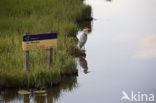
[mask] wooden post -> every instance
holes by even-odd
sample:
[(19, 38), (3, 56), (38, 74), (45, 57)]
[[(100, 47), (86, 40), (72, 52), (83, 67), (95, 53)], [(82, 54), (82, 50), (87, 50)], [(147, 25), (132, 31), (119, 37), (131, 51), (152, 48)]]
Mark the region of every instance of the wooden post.
[(52, 57), (53, 51), (53, 49), (51, 48), (46, 51), (48, 51), (47, 60), (48, 65), (47, 63), (48, 68), (50, 68), (50, 66), (52, 63), (52, 59), (53, 55)]
[(29, 71), (29, 51), (24, 51), (24, 71), (27, 72)]

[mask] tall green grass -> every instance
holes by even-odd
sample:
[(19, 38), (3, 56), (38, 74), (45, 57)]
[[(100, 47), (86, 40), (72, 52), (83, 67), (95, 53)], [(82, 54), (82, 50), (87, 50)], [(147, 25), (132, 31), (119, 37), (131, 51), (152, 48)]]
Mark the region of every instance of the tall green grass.
[[(78, 29), (77, 21), (86, 15), (87, 18), (89, 16), (87, 8), (91, 9), (90, 7), (83, 4), (83, 0), (1, 0), (0, 3), (0, 86), (9, 87), (34, 87), (41, 88), (48, 84), (49, 85), (59, 82), (61, 78), (61, 74), (68, 72), (72, 72), (76, 70), (76, 64), (74, 58), (67, 53), (66, 52), (67, 49), (70, 49), (71, 46), (76, 46), (76, 42), (72, 36), (76, 36)], [(49, 69), (47, 69), (46, 62), (46, 56), (47, 52), (45, 50), (33, 51), (30, 52), (30, 71), (27, 75), (23, 69), (23, 60), (22, 41), (22, 37), (27, 31), (31, 34), (39, 33), (56, 32), (58, 33), (58, 46), (55, 57), (53, 59), (53, 63)], [(91, 13), (90, 9), (89, 11), (90, 15)]]

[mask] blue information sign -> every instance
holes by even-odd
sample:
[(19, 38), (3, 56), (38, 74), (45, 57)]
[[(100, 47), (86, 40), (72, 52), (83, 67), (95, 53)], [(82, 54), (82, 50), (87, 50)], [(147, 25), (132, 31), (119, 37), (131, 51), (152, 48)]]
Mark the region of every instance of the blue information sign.
[(25, 35), (24, 34), (23, 39), (24, 43), (26, 41), (34, 41), (41, 40), (52, 39), (56, 39), (57, 37), (57, 33), (44, 33), (46, 34), (41, 34), (29, 35)]
[(45, 49), (56, 48), (57, 46), (57, 33), (44, 33), (46, 34), (42, 34), (28, 35), (24, 35), (23, 38), (22, 46), (24, 51), (35, 50), (41, 49)]

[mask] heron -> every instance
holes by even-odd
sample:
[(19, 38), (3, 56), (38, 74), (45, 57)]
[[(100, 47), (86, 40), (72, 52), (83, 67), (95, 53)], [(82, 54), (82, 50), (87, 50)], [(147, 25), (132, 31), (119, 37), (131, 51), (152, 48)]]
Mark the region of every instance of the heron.
[(89, 32), (90, 28), (84, 28), (83, 30), (83, 34), (80, 36), (79, 45), (80, 50), (85, 44), (87, 40), (88, 30)]

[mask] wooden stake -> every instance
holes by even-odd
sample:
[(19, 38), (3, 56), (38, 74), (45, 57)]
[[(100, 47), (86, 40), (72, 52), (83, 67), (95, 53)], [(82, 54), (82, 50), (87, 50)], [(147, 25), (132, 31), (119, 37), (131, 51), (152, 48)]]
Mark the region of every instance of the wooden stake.
[(53, 49), (51, 48), (46, 51), (48, 51), (47, 60), (48, 65), (47, 63), (49, 69), (50, 67), (50, 66), (52, 63), (52, 59)]
[(29, 51), (24, 51), (24, 71), (27, 72), (29, 71)]

